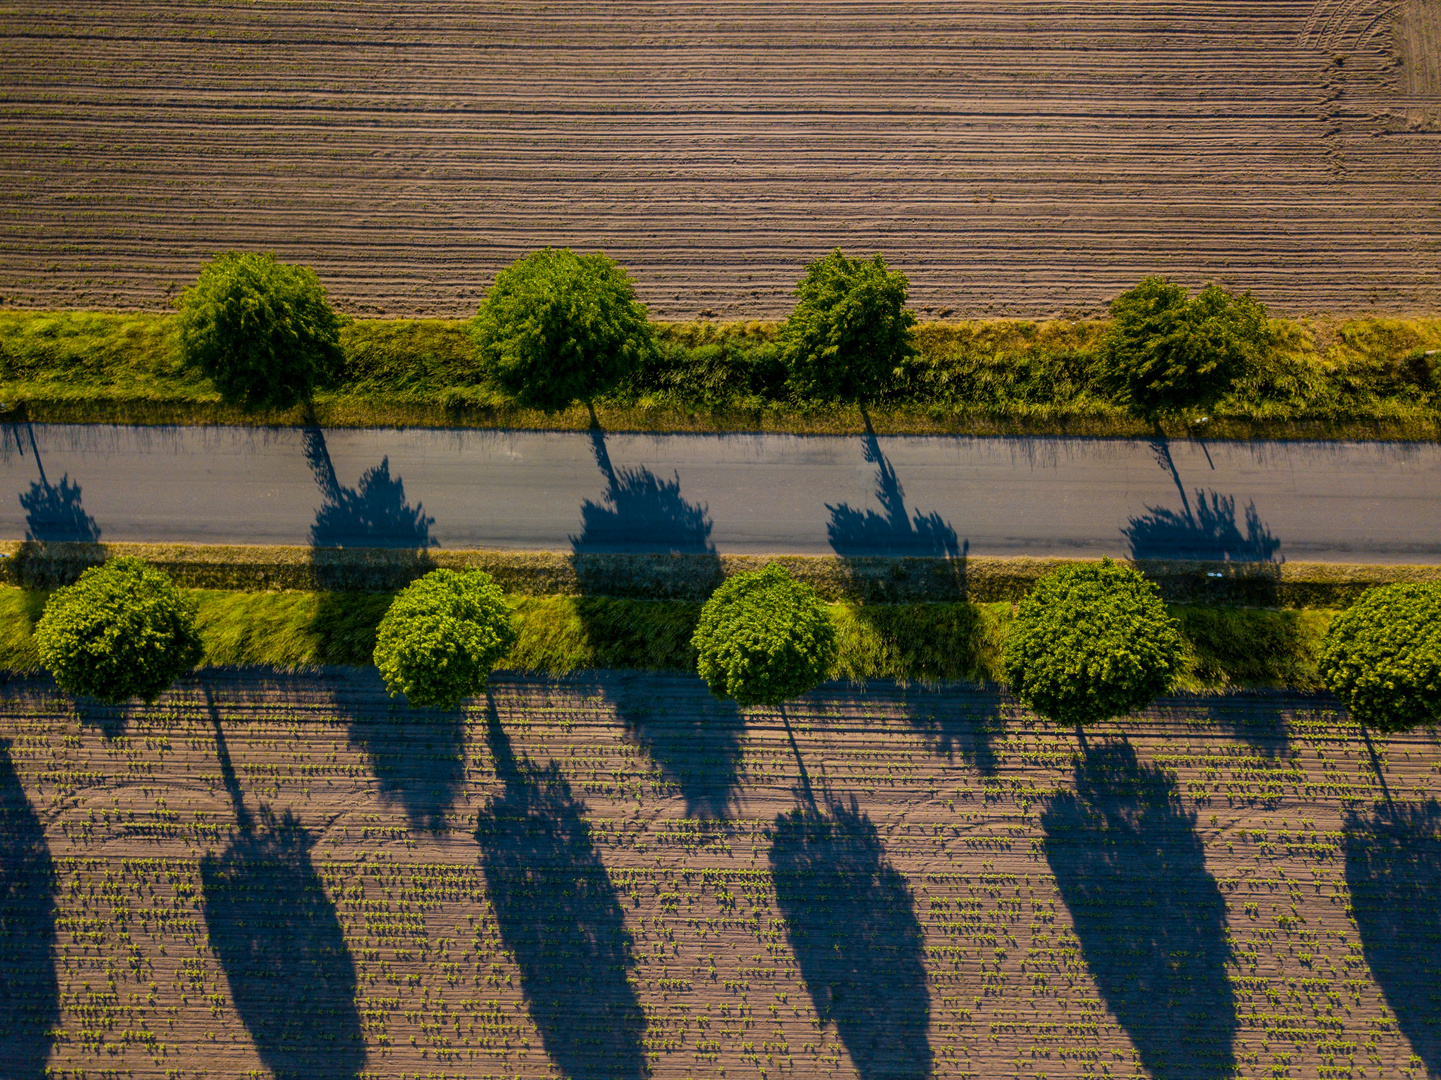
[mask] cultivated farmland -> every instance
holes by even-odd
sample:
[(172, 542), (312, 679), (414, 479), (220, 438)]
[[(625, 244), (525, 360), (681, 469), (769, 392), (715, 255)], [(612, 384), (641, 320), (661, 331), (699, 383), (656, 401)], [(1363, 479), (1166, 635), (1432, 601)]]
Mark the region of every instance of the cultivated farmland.
[(40, 681), (7, 683), (0, 750), (0, 895), (6, 927), (0, 984), (9, 1006), (0, 1056), (18, 1076), (99, 1077), (387, 1076), (392, 1077), (1042, 1077), (1421, 1077), (1441, 1071), (1437, 992), (1441, 982), (1441, 747), (1424, 733), (1377, 742), (1379, 777), (1360, 735), (1323, 699), (1287, 696), (1171, 699), (1125, 728), (1093, 731), (1080, 758), (1074, 734), (1041, 727), (992, 694), (963, 689), (823, 688), (778, 714), (740, 717), (690, 678), (615, 674), (555, 681), (499, 676), (488, 700), (426, 721), (389, 706), (375, 673), (204, 673), (145, 710), (79, 712)]
[(0, 25), (0, 304), (160, 308), (206, 257), (228, 247), (261, 248), (316, 267), (343, 309), (356, 314), (470, 314), (496, 269), (544, 243), (603, 249), (633, 270), (642, 297), (659, 317), (759, 318), (783, 314), (804, 263), (834, 247), (885, 254), (912, 279), (912, 302), (924, 316), (1090, 314), (1148, 272), (1249, 287), (1281, 314), (1441, 309), (1441, 7), (1433, 0), (1062, 0), (1049, 4), (981, 0), (565, 3), (407, 2), (324, 4), (18, 0)]

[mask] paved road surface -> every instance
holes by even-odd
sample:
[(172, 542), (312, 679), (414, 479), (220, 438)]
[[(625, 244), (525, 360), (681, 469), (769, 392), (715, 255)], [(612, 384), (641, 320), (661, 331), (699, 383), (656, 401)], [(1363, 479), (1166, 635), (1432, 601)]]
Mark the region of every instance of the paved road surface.
[(1274, 560), (1441, 561), (1441, 446), (1416, 444), (1220, 443), (1043, 439), (803, 437), (775, 435), (665, 436), (469, 431), (99, 427), (21, 424), (3, 429), (0, 538), (83, 539), (538, 549), (830, 553), (1119, 555)]

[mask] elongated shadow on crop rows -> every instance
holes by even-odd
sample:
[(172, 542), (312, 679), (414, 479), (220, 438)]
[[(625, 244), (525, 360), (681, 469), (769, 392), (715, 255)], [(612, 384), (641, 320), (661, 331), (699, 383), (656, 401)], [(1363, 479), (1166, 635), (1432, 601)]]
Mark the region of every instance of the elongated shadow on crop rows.
[(627, 977), (634, 960), (620, 902), (592, 839), (583, 804), (573, 798), (568, 783), (554, 762), (543, 768), (527, 759), (515, 760), (492, 702), (488, 702), (488, 738), (504, 790), (479, 817), (476, 835), (489, 896), (504, 946), (514, 954), (529, 1004), (547, 1054), (565, 1076), (575, 1080), (632, 1080), (647, 1075), (643, 1044), (645, 1017)]
[(56, 878), (43, 827), (31, 807), (9, 754), (10, 741), (0, 738), (0, 1072), (17, 1080), (40, 1080), (45, 1076), (54, 1032), (59, 1019), (59, 992), (54, 959)]
[(1398, 1026), (1431, 1075), (1441, 1075), (1441, 959), (1441, 803), (1433, 800), (1423, 804), (1397, 804), (1369, 815), (1351, 813), (1345, 827), (1346, 876), (1366, 962), (1396, 1016)]
[(910, 725), (925, 736), (934, 752), (952, 760), (957, 754), (984, 776), (994, 775), (998, 762), (993, 743), (1004, 736), (1005, 721), (999, 692), (981, 688), (962, 690), (951, 688), (941, 689), (913, 686), (902, 690), (906, 719)]
[(354, 1078), (364, 1068), (366, 1053), (356, 1002), (357, 978), (338, 917), (310, 860), (311, 838), (290, 814), (278, 819), (262, 806), (253, 828), (243, 827), (221, 855), (208, 854), (201, 862), (204, 915), (211, 944), (224, 969), (235, 1006), (264, 1064), (278, 1078)]
[(778, 816), (769, 858), (780, 907), (786, 919), (790, 942), (822, 1024), (833, 1023), (862, 1080), (921, 1080), (931, 1075), (932, 1053), (928, 1040), (929, 995), (924, 964), (924, 937), (905, 878), (886, 861), (876, 828), (852, 801), (849, 807), (833, 802), (824, 813), (803, 808)]
[(631, 737), (644, 746), (667, 780), (676, 785), (685, 799), (687, 817), (713, 819), (727, 818), (740, 788), (740, 771), (746, 720), (732, 701), (715, 698), (698, 677), (627, 673), (607, 678), (605, 690), (615, 700), (617, 711)]
[(1229, 1076), (1236, 1066), (1232, 1045), (1237, 1023), (1233, 994), (1227, 974), (1226, 908), (1217, 883), (1206, 869), (1203, 845), (1195, 830), (1195, 815), (1184, 808), (1176, 782), (1161, 769), (1140, 764), (1131, 746), (1123, 741), (1090, 748), (1077, 763), (1074, 791), (1056, 796), (1042, 815), (1047, 857), (1073, 921), (1085, 960), (1105, 1001), (1135, 1045), (1144, 1068), (1158, 1079)]
[(335, 695), (335, 706), (349, 722), (349, 740), (364, 749), (384, 800), (399, 800), (412, 827), (439, 833), (446, 827), (450, 809), (464, 779), (465, 741), (464, 712), (460, 709), (411, 709), (403, 700), (388, 699), (382, 678), (373, 667), (349, 675)]

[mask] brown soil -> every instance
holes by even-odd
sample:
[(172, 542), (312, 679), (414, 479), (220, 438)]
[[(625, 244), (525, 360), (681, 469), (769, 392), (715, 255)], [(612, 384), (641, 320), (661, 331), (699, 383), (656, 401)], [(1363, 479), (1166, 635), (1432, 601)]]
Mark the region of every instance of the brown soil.
[(985, 2), (678, 2), (229, 4), (22, 0), (0, 23), (0, 302), (21, 306), (162, 307), (205, 258), (228, 247), (263, 248), (316, 267), (343, 308), (354, 313), (469, 315), (497, 268), (544, 243), (605, 249), (628, 267), (658, 317), (770, 318), (784, 313), (802, 265), (831, 248), (884, 253), (913, 280), (912, 303), (927, 316), (1091, 314), (1146, 273), (1249, 287), (1284, 313), (1441, 309), (1441, 154), (1436, 0), (1270, 0), (1242, 5), (1173, 0)]
[(209, 673), (144, 710), (77, 710), (40, 682), (10, 682), (0, 732), (0, 917), (1, 1058), (19, 1075), (74, 1078), (306, 1076), (447, 1077), (923, 1077), (1207, 1077), (1422, 1077), (1441, 1066), (1435, 1019), (1441, 972), (1441, 754), (1428, 735), (1376, 739), (1389, 807), (1358, 733), (1325, 700), (1282, 696), (1173, 699), (1124, 727), (1092, 732), (1079, 758), (1076, 735), (1039, 726), (993, 695), (973, 690), (821, 689), (779, 715), (736, 716), (691, 679), (613, 675), (557, 681), (499, 679), (488, 702), (429, 720), (391, 707), (372, 672), (305, 676)]

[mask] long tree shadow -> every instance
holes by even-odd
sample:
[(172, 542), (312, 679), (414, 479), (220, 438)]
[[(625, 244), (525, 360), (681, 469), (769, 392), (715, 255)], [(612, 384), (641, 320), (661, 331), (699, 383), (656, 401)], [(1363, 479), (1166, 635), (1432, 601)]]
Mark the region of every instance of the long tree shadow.
[(40, 478), (31, 484), (28, 492), (19, 496), (21, 507), (26, 511), (26, 540), (44, 542), (99, 543), (101, 531), (94, 517), (84, 511), (80, 485), (64, 474), (58, 485), (52, 485), (47, 478), (32, 426), (27, 419), (10, 425), (19, 452), (23, 457), (27, 441)]
[[(666, 480), (645, 467), (615, 469), (610, 459), (603, 430), (595, 427), (590, 433), (593, 456), (608, 486), (600, 501), (586, 500), (582, 505), (582, 533), (571, 536), (572, 561), (583, 595), (618, 595), (615, 561), (606, 557), (616, 553), (649, 553), (677, 564), (667, 568), (684, 576), (681, 595), (673, 596), (674, 587), (662, 586), (662, 593), (669, 598), (705, 599), (724, 577), (710, 535), (713, 524), (706, 505), (690, 502), (681, 495), (679, 473)], [(623, 588), (624, 594), (654, 599), (659, 595), (654, 577)]]
[(1042, 815), (1047, 858), (1072, 917), (1084, 958), (1105, 1001), (1134, 1043), (1144, 1068), (1158, 1079), (1227, 1076), (1235, 1071), (1233, 1040), (1237, 1025), (1233, 994), (1227, 973), (1226, 905), (1214, 878), (1206, 870), (1203, 844), (1195, 830), (1195, 815), (1184, 808), (1175, 781), (1158, 767), (1141, 765), (1128, 742), (1114, 742), (1086, 752), (1076, 767), (1076, 790), (1056, 796)]
[(849, 807), (834, 802), (825, 813), (803, 808), (778, 816), (769, 858), (779, 904), (788, 924), (789, 938), (821, 1023), (833, 1023), (862, 1080), (921, 1080), (931, 1075), (932, 1053), (928, 1039), (930, 1001), (924, 964), (924, 937), (905, 878), (886, 862), (876, 828), (852, 801)]
[(627, 977), (633, 963), (631, 943), (618, 897), (592, 840), (583, 805), (573, 798), (567, 781), (554, 762), (543, 768), (526, 759), (516, 761), (492, 703), (488, 711), (488, 737), (504, 790), (479, 817), (476, 834), (489, 895), (504, 946), (514, 954), (533, 1017), (550, 1060), (571, 1080), (629, 1080), (647, 1075), (643, 1043), (646, 1019)]
[(262, 807), (257, 828), (244, 827), (221, 855), (207, 855), (201, 862), (204, 915), (211, 944), (224, 969), (235, 1006), (265, 1066), (278, 1078), (355, 1078), (365, 1065), (365, 1046), (356, 1002), (357, 976), (336, 912), (309, 858), (309, 835), (289, 813), (278, 819)]
[(1366, 962), (1395, 1014), (1399, 1027), (1432, 1076), (1441, 1074), (1441, 962), (1441, 804), (1434, 799), (1419, 805), (1396, 804), (1371, 816), (1351, 813), (1345, 827), (1345, 872)]
[(0, 738), (0, 1073), (16, 1080), (40, 1080), (48, 1075), (47, 1064), (59, 1015), (59, 992), (54, 960), (56, 877), (44, 830), (29, 802), (9, 754), (10, 741)]
[(1169, 472), (1182, 501), (1182, 511), (1148, 505), (1147, 514), (1131, 518), (1122, 534), (1128, 539), (1133, 560), (1157, 559), (1260, 563), (1276, 562), (1282, 544), (1261, 520), (1253, 502), (1244, 511), (1244, 533), (1237, 522), (1236, 498), (1196, 488), (1194, 508), (1182, 482), (1167, 440), (1159, 437), (1152, 440), (1152, 449), (1158, 464)]
[[(643, 674), (625, 674), (609, 689), (615, 696), (617, 710), (630, 735), (645, 747), (667, 780), (678, 786), (685, 801), (687, 817), (721, 819), (728, 817), (739, 790), (745, 719), (732, 701), (714, 697), (697, 677), (680, 678)], [(663, 687), (683, 693), (661, 693)], [(656, 702), (665, 702), (665, 708), (656, 708)]]
[(383, 681), (375, 669), (369, 668), (348, 678), (344, 691), (336, 693), (335, 706), (349, 721), (349, 739), (364, 749), (384, 800), (397, 799), (405, 810), (412, 828), (440, 832), (446, 828), (452, 803), (464, 780), (465, 730), (463, 709), (414, 709), (400, 701), (388, 701)]
[(906, 718), (911, 725), (927, 737), (934, 752), (949, 759), (958, 754), (984, 776), (994, 775), (999, 762), (993, 744), (1005, 734), (1005, 717), (1001, 710), (1001, 698), (996, 691), (980, 689), (964, 691), (948, 688), (943, 690), (921, 687), (910, 687), (905, 691)]

